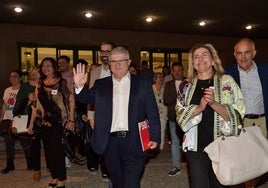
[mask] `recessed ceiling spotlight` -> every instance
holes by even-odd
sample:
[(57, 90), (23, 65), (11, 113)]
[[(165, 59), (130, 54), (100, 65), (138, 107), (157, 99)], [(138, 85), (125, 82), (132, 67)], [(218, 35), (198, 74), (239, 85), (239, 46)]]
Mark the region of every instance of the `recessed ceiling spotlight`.
[(90, 12), (86, 12), (85, 15), (87, 18), (90, 18), (94, 15)]
[(252, 29), (252, 25), (248, 25), (245, 27), (247, 30), (251, 30)]
[(206, 25), (208, 23), (205, 21), (199, 21), (198, 25), (202, 27)]
[(146, 22), (150, 22), (149, 23), (153, 21), (153, 18), (149, 16), (150, 17), (146, 17), (145, 21), (146, 19)]
[(14, 10), (15, 12), (20, 13), (24, 10), (20, 7), (15, 7)]

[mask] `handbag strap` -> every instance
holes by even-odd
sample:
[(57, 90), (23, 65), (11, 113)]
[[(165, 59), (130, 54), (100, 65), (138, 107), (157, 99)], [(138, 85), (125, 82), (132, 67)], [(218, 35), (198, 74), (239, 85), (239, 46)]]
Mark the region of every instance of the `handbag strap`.
[[(246, 131), (245, 127), (241, 127), (243, 128), (239, 129), (239, 135), (238, 133), (237, 137), (241, 135), (240, 134), (244, 133), (242, 134), (246, 133), (247, 129)], [(225, 139), (225, 137), (228, 137), (224, 135), (220, 138), (224, 141)]]

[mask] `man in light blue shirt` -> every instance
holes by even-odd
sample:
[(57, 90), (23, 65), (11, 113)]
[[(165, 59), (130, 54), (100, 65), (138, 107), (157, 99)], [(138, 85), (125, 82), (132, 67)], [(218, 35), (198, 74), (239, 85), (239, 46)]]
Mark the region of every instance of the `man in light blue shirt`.
[[(234, 54), (237, 64), (235, 64), (226, 69), (226, 73), (234, 77), (234, 78), (240, 87), (245, 101), (246, 109), (246, 114), (243, 121), (245, 127), (250, 126), (259, 126), (261, 129), (263, 134), (267, 139), (267, 125), (268, 103), (268, 81), (267, 83), (268, 75), (268, 64), (264, 64), (256, 63), (253, 59), (256, 54), (255, 43), (251, 39), (247, 38), (242, 38), (235, 44), (234, 49)], [(245, 182), (246, 188), (255, 187), (258, 181), (258, 178)]]

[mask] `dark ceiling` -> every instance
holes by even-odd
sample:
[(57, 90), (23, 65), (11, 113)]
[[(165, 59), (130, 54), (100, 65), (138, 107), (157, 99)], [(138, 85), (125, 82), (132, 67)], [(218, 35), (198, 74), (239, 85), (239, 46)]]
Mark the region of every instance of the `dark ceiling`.
[[(35, 25), (65, 26), (70, 27), (94, 28), (107, 29), (114, 29), (136, 31), (162, 32), (171, 33), (179, 33), (224, 36), (231, 36), (259, 38), (268, 38), (268, 0), (223, 0), (219, 1), (215, 0), (145, 0), (86, 0), (1, 0), (0, 5), (0, 23), (28, 24)], [(22, 6), (24, 10), (21, 14), (14, 13), (12, 8), (18, 5)], [(201, 19), (205, 19), (209, 24), (203, 28), (197, 26), (197, 22)], [(143, 19), (148, 15), (156, 17), (155, 22), (147, 23)], [(93, 18), (86, 19), (83, 14), (87, 11), (93, 11)], [(253, 24), (253, 29), (249, 31), (244, 29), (246, 24)]]

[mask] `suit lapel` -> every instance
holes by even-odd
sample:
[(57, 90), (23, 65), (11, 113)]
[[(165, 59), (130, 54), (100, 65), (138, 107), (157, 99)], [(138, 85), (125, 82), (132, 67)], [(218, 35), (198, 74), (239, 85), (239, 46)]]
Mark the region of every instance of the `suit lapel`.
[(136, 97), (134, 96), (137, 96), (138, 88), (137, 89), (138, 85), (138, 82), (136, 77), (131, 75), (130, 88), (129, 104), (128, 113), (129, 117), (131, 117), (130, 115), (132, 110), (135, 103), (135, 99)]
[(102, 114), (103, 112), (103, 117), (100, 117), (108, 123), (104, 124), (107, 126), (106, 128), (109, 133), (111, 128), (111, 124), (107, 122), (112, 122), (112, 118), (113, 104), (113, 86), (112, 79), (110, 76), (109, 78), (105, 78), (104, 77), (105, 81), (100, 89), (102, 94), (101, 93), (101, 98), (98, 100), (102, 100), (101, 104), (105, 105), (105, 109), (104, 107)]
[(107, 94), (109, 97), (108, 96), (107, 106), (108, 111), (109, 109), (110, 118), (112, 119), (113, 101), (113, 85), (112, 78), (111, 76), (109, 80), (108, 78), (107, 87)]

